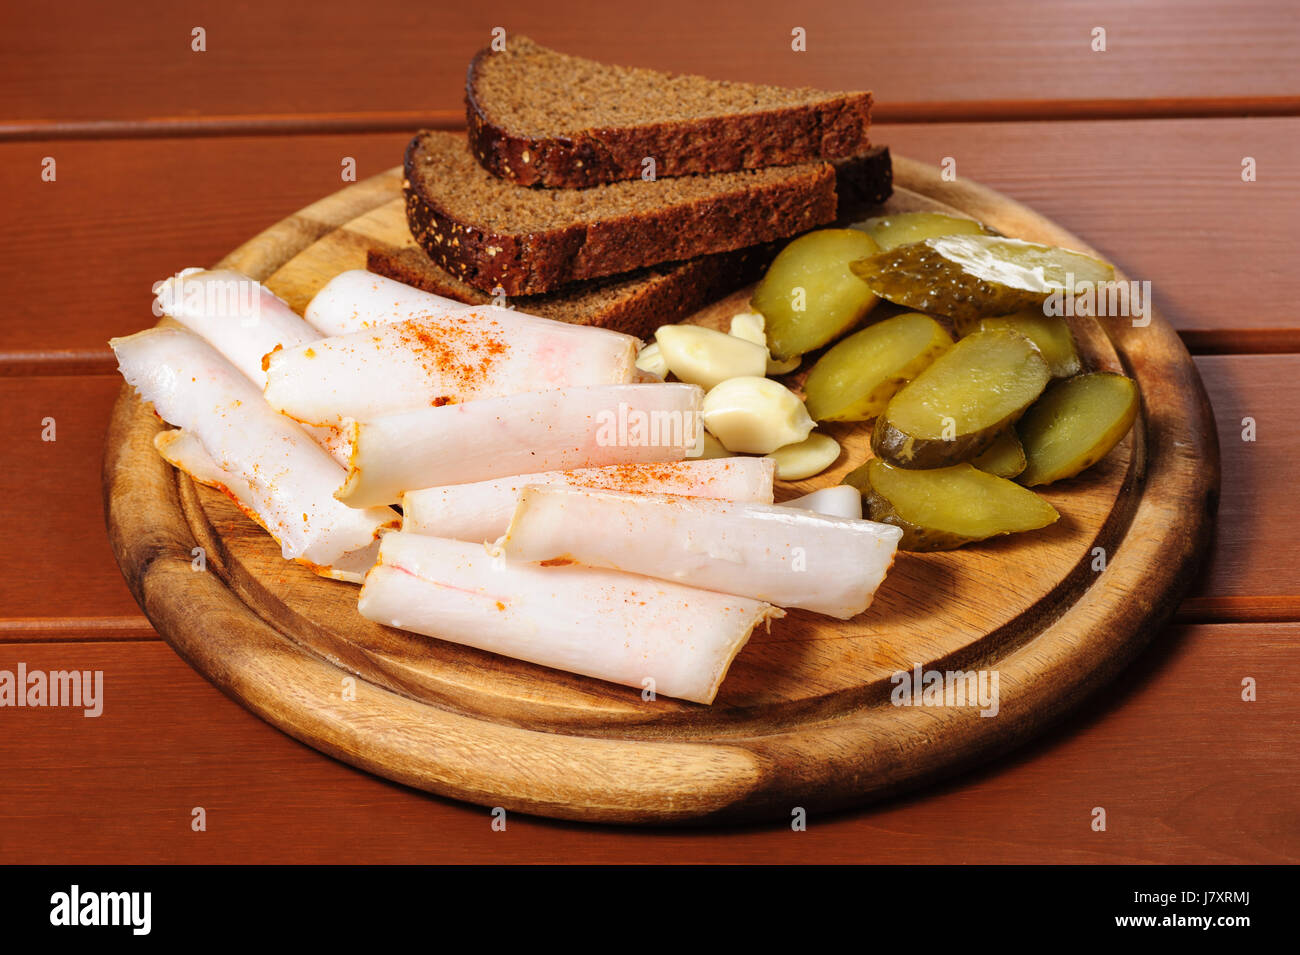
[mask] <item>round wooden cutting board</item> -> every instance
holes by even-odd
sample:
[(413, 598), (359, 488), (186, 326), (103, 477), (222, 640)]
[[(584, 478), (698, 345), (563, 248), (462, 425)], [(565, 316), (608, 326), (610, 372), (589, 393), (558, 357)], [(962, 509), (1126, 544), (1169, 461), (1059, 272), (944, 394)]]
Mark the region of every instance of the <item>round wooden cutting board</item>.
[[(1173, 329), (1156, 315), (1144, 326), (1119, 318), (1073, 322), (1087, 362), (1135, 376), (1143, 396), (1143, 413), (1129, 437), (1100, 465), (1044, 492), (1063, 517), (1049, 529), (935, 554), (900, 554), (871, 609), (848, 623), (797, 611), (752, 638), (736, 660), (714, 706), (641, 698), (640, 692), (375, 625), (356, 613), (357, 586), (327, 580), (280, 558), (278, 546), (224, 497), (165, 465), (151, 444), (162, 423), (126, 388), (117, 402), (107, 440), (103, 479), (110, 536), (122, 569), (145, 613), (176, 651), (225, 692), (283, 731), (343, 761), (411, 786), (489, 806), (572, 819), (640, 823), (777, 818), (860, 803), (981, 763), (1043, 729), (1127, 664), (1174, 610), (1207, 543), (1218, 495), (1218, 452), (1212, 415), (1195, 367)], [(398, 169), (317, 202), (250, 241), (220, 262), (263, 281), (300, 311), (320, 286), (342, 270), (364, 267), (367, 248), (408, 243)], [(1089, 251), (1083, 242), (1013, 201), (969, 182), (942, 182), (937, 170), (899, 157), (889, 211), (951, 208), (975, 217), (1007, 235)], [(997, 676), (997, 713), (981, 716), (981, 706), (896, 706), (892, 675), (915, 668), (988, 672)], [(846, 450), (831, 472), (778, 490), (779, 500), (837, 482), (869, 455), (865, 425), (831, 428)], [(748, 302), (745, 291), (701, 312), (695, 320), (718, 324)], [(206, 568), (196, 569), (196, 547), (206, 552)]]

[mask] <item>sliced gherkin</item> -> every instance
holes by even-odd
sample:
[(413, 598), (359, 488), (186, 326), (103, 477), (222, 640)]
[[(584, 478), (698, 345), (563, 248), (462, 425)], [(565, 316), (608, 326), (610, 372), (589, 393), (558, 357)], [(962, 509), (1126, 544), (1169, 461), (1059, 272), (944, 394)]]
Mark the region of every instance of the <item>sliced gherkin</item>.
[(873, 427), (871, 444), (874, 454), (904, 468), (935, 468), (969, 460), (985, 451), (1040, 395), (1050, 380), (1049, 368), (1039, 349), (1026, 337), (1007, 328), (976, 332), (958, 341), (893, 396)]
[(976, 220), (932, 212), (911, 212), (870, 218), (851, 227), (867, 233), (875, 240), (881, 251), (887, 251), (895, 247), (937, 237), (962, 234), (989, 234), (989, 230)]
[(1052, 385), (1026, 413), (1016, 428), (1025, 450), (1027, 466), (1017, 479), (1026, 486), (1037, 486), (1072, 477), (1101, 460), (1128, 433), (1138, 413), (1139, 396), (1136, 384), (1124, 375), (1108, 372), (1095, 372), (1060, 381)]
[(1075, 341), (1067, 321), (1063, 317), (1044, 314), (1041, 309), (1035, 308), (1003, 316), (959, 319), (954, 321), (954, 327), (959, 336), (965, 336), (979, 330), (995, 328), (1010, 328), (1023, 334), (1036, 344), (1048, 362), (1053, 378), (1068, 378), (1081, 372), (1081, 362)]
[(1006, 428), (984, 452), (972, 459), (971, 463), (979, 469), (1003, 478), (1010, 479), (1015, 478), (1023, 472), (1027, 463), (1025, 452), (1014, 429)]
[(810, 415), (817, 421), (862, 421), (878, 416), (896, 392), (952, 345), (951, 336), (934, 318), (913, 312), (884, 319), (850, 335), (827, 350), (812, 368), (804, 383), (806, 405)]
[(877, 296), (905, 307), (958, 320), (998, 316), (1041, 305), (1052, 292), (1080, 291), (1085, 287), (1114, 279), (1114, 267), (1084, 254), (1014, 239), (985, 235), (958, 235), (926, 239), (853, 261), (849, 267)]
[(752, 294), (752, 308), (764, 316), (768, 348), (774, 360), (785, 361), (824, 346), (853, 328), (880, 300), (849, 271), (850, 261), (878, 252), (875, 241), (864, 232), (851, 229), (820, 229), (796, 238), (779, 253)]
[(1060, 516), (1050, 504), (1026, 488), (965, 463), (929, 470), (907, 470), (874, 458), (845, 477), (844, 482), (857, 488), (864, 496), (864, 517), (903, 528), (900, 549), (911, 551), (947, 550), (978, 540), (1041, 528), (1055, 522)]

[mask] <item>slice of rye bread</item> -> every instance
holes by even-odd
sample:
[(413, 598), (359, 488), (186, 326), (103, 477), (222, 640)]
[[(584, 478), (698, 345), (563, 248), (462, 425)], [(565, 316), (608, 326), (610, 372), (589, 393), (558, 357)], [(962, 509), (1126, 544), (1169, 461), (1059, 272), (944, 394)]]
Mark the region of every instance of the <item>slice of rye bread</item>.
[(488, 171), (519, 184), (575, 188), (642, 176), (644, 158), (653, 157), (659, 177), (722, 172), (853, 156), (867, 148), (871, 101), (869, 92), (829, 92), (720, 81), (643, 69), (612, 66), (550, 50), (525, 37), (513, 37), (503, 51), (482, 50), (472, 59), (465, 84), (470, 149)]
[(574, 281), (621, 273), (650, 265), (741, 248), (791, 236), (831, 221), (837, 216), (836, 170), (828, 161), (716, 174), (617, 182), (576, 190), (540, 190), (514, 185), (490, 174), (469, 155), (463, 135), (425, 130), (418, 133), (406, 150), (404, 188), (408, 224), (414, 237), (437, 263), (469, 285), (488, 292), (499, 287), (508, 295), (543, 294)]
[[(647, 339), (659, 325), (676, 322), (715, 300), (757, 280), (784, 243), (773, 242), (729, 252), (706, 255), (613, 276), (576, 283), (550, 293), (513, 298), (512, 304), (524, 311), (559, 320), (610, 328)], [(368, 270), (467, 304), (493, 303), (493, 295), (465, 283), (432, 260), (419, 246), (370, 248), (367, 258)], [(887, 200), (892, 191), (892, 167), (887, 147), (878, 146), (859, 157), (837, 162), (838, 220), (848, 222)]]

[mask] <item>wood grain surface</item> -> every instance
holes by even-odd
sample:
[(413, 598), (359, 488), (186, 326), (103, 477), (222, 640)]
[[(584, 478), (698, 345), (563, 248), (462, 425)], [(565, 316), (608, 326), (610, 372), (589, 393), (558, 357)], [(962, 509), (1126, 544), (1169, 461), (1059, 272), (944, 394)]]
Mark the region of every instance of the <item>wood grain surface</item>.
[(1292, 531), (1300, 522), (1288, 515), (1296, 496), (1292, 485), (1300, 442), (1300, 426), (1295, 409), (1300, 408), (1300, 356), (1203, 356), (1196, 361), (1214, 398), (1225, 492), (1221, 500), (1215, 547), (1182, 611), (1187, 618), (1209, 620), (1294, 620), (1300, 617), (1300, 544)]
[[(360, 8), (343, 0), (314, 3), (309, 18), (293, 3), (199, 5), (146, 0), (125, 17), (111, 7), (82, 3), (40, 7), (7, 5), (0, 29), (6, 84), (15, 94), (6, 112), (13, 133), (49, 135), (51, 122), (100, 135), (125, 121), (218, 122), (228, 133), (271, 119), (270, 129), (307, 119), (404, 130), (433, 118), (456, 122), (461, 113), (465, 64), (499, 26), (568, 52), (620, 63), (764, 83), (875, 90), (878, 120), (1137, 114), (1175, 115), (1181, 105), (1204, 114), (1297, 109), (1295, 51), (1300, 29), (1288, 0), (1266, 0), (1233, 4), (1157, 0), (1051, 4), (1050, 13), (1036, 0), (920, 0), (909, 4), (811, 2), (793, 8), (782, 0), (754, 0), (742, 6), (670, 0), (634, 6), (592, 3), (577, 9), (510, 0), (485, 5), (415, 4), (386, 0)], [(207, 52), (191, 51), (193, 28), (206, 29)], [(807, 52), (791, 51), (791, 30), (806, 30)], [(1107, 30), (1107, 52), (1092, 51), (1092, 30)]]
[[(1300, 76), (1294, 54), (1299, 25), (1286, 0), (1071, 4), (919, 2), (899, 6), (821, 2), (797, 8), (811, 45), (801, 58), (786, 53), (791, 8), (768, 0), (727, 10), (674, 1), (648, 6), (502, 3), (463, 9), (322, 3), (305, 19), (297, 3), (202, 5), (153, 1), (128, 12), (75, 0), (52, 7), (5, 6), (0, 21), (0, 191), (6, 296), (0, 364), (8, 441), (0, 515), (0, 666), (105, 666), (110, 700), (101, 721), (67, 711), (0, 712), (0, 858), (9, 861), (701, 861), (1130, 862), (1297, 861), (1295, 733), (1300, 701), (1262, 686), (1259, 704), (1239, 702), (1241, 672), (1296, 682), (1297, 625), (1277, 622), (1170, 628), (1121, 680), (1052, 735), (959, 781), (867, 811), (814, 817), (806, 834), (783, 827), (645, 833), (511, 817), (509, 833), (492, 833), (484, 812), (379, 781), (294, 742), (223, 697), (158, 641), (104, 551), (97, 458), (79, 452), (101, 438), (115, 389), (105, 339), (149, 325), (148, 285), (179, 266), (213, 261), (245, 237), (338, 187), (340, 159), (355, 156), (361, 179), (393, 164), (414, 126), (458, 122), (460, 70), (489, 27), (501, 24), (573, 52), (601, 50), (625, 61), (757, 81), (871, 85), (880, 101), (876, 137), (919, 159), (957, 158), (959, 172), (1028, 203), (1090, 240), (1134, 275), (1152, 279), (1157, 302), (1194, 348), (1218, 416), (1224, 491), (1212, 558), (1180, 613), (1188, 620), (1297, 621), (1294, 480), (1300, 323), (1286, 296), (1296, 239)], [(1111, 807), (1111, 831), (1093, 834), (1084, 823), (1093, 804)], [(209, 834), (189, 831), (189, 808), (215, 806)], [(1092, 27), (1106, 26), (1109, 51), (1084, 54)], [(190, 30), (201, 23), (209, 32), (209, 53), (190, 53)], [(1241, 157), (1259, 159), (1259, 182), (1240, 183)], [(42, 418), (57, 417), (59, 445), (39, 441)], [(44, 156), (58, 158), (59, 181), (39, 181)], [(1257, 441), (1241, 441), (1243, 416), (1258, 419)]]
[[(1300, 862), (1294, 787), (1300, 756), (1292, 743), (1300, 723), (1290, 690), (1300, 676), (1300, 625), (1188, 625), (1167, 629), (1128, 671), (1054, 732), (951, 783), (868, 809), (809, 815), (807, 832), (793, 832), (787, 820), (756, 826), (703, 829), (638, 829), (558, 822), (510, 812), (505, 832), (492, 831), (489, 810), (425, 794), (354, 770), (286, 736), (227, 699), (162, 643), (21, 644), (0, 646), (0, 667), (102, 669), (105, 689), (104, 715), (88, 720), (75, 710), (24, 710), (23, 733), (0, 733), (0, 859), (49, 863), (177, 862), (390, 863), (483, 862), (765, 863), (1133, 863)], [(1258, 701), (1241, 701), (1241, 680), (1250, 675), (1259, 681)], [(1107, 832), (1091, 831), (1092, 809), (1107, 809)], [(195, 806), (207, 810), (207, 832), (190, 830)]]
[[(1100, 467), (1048, 495), (1065, 516), (1049, 530), (942, 554), (901, 556), (871, 614), (843, 624), (798, 612), (746, 648), (713, 707), (640, 699), (639, 693), (375, 626), (354, 611), (355, 589), (283, 564), (277, 547), (220, 494), (197, 488), (160, 461), (152, 446), (159, 419), (126, 388), (105, 440), (104, 491), (113, 550), (137, 599), (168, 642), (206, 676), (260, 716), (325, 752), (398, 781), (472, 801), (568, 819), (653, 823), (770, 817), (795, 805), (835, 808), (906, 789), (1023, 741), (1117, 672), (1172, 612), (1205, 550), (1218, 491), (1217, 450), (1207, 401), (1190, 358), (1171, 328), (1156, 315), (1145, 328), (1123, 319), (1077, 323), (1075, 331), (1088, 366), (1130, 372), (1144, 393), (1142, 422)], [(406, 240), (397, 169), (319, 201), (249, 241), (221, 262), (262, 280), (298, 309), (334, 274), (364, 264), (367, 247)], [(944, 182), (938, 169), (897, 157), (891, 212), (954, 207), (1010, 235), (1088, 251), (1087, 245), (1022, 206), (968, 181)], [(913, 667), (997, 670), (1005, 689), (994, 718), (984, 719), (978, 707), (902, 708), (890, 705), (890, 674)], [(867, 453), (867, 429), (846, 427), (839, 434), (846, 460), (816, 484), (834, 483)], [(708, 325), (745, 306), (749, 294), (741, 292), (696, 317)], [(353, 674), (365, 688), (354, 703), (341, 699), (341, 679)], [(189, 561), (196, 545), (208, 553), (213, 573), (194, 573)]]
[[(0, 378), (0, 398), (9, 414), (7, 463), (0, 471), (0, 592), (0, 641), (11, 635), (53, 619), (75, 617), (79, 628), (87, 618), (130, 620), (139, 628), (139, 610), (114, 565), (106, 537), (98, 487), (103, 439), (119, 384), (108, 377)], [(51, 418), (54, 441), (45, 440)]]

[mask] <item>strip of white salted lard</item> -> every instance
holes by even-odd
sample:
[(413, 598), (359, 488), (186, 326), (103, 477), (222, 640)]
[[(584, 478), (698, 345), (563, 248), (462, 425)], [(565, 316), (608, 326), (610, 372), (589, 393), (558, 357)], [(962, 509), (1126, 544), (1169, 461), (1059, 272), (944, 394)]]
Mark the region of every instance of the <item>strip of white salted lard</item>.
[(841, 484), (825, 487), (800, 497), (782, 502), (781, 506), (807, 510), (831, 516), (856, 519), (863, 519), (861, 494), (856, 487)]
[(526, 393), (429, 408), (350, 424), (352, 455), (346, 481), (336, 494), (339, 500), (358, 507), (397, 503), (406, 491), (444, 485), (468, 483), (543, 471), (683, 460), (698, 441), (703, 393), (698, 386), (674, 383), (590, 386)]
[(344, 335), (408, 319), (444, 313), (469, 307), (463, 303), (428, 292), (365, 270), (357, 269), (340, 273), (324, 285), (306, 307), (304, 318), (324, 336)]
[(506, 532), (522, 487), (559, 484), (643, 493), (679, 494), (695, 497), (771, 504), (773, 500), (773, 460), (761, 457), (735, 457), (721, 459), (693, 460), (655, 464), (616, 465), (565, 471), (550, 471), (471, 483), (429, 488), (406, 493), (402, 499), (403, 531), (474, 542), (494, 541)]
[(332, 494), (344, 470), (294, 422), (270, 409), (252, 383), (203, 340), (188, 331), (176, 328), (155, 328), (111, 341), (124, 377), (163, 419), (191, 433), (222, 473), (241, 476), (247, 498), (239, 502), (281, 543), (283, 555), (325, 568), (372, 543), (380, 528), (396, 524), (397, 514), (387, 507), (355, 509), (339, 503)]
[[(204, 339), (261, 389), (267, 385), (263, 357), (274, 351), (318, 340), (321, 334), (260, 283), (235, 270), (205, 270), (190, 267), (158, 284), (156, 295), (159, 310)], [(309, 428), (307, 433), (342, 465), (346, 467), (349, 450), (338, 426)]]
[(669, 580), (847, 619), (867, 609), (891, 565), (902, 533), (898, 527), (871, 521), (834, 517), (789, 507), (726, 502), (662, 495), (642, 495), (559, 486), (525, 487), (505, 536), (498, 543), (499, 552), (512, 561), (541, 561), (561, 559)]
[(205, 340), (260, 388), (265, 386), (266, 374), (263, 368), (263, 357), (279, 348), (292, 348), (321, 338), (321, 334), (261, 283), (237, 271), (186, 269), (159, 283), (156, 294), (159, 310)]
[[(258, 515), (249, 509), (244, 502), (253, 500), (255, 495), (248, 483), (239, 475), (226, 472), (214, 461), (202, 444), (191, 432), (182, 428), (161, 431), (155, 434), (154, 447), (168, 463), (189, 475), (193, 480), (221, 491), (231, 498), (249, 518), (266, 528)], [(360, 584), (367, 570), (377, 561), (379, 540), (375, 539), (360, 549), (343, 554), (327, 567), (318, 565), (311, 567), (316, 572), (329, 578)]]
[(402, 321), (365, 331), (323, 339), (272, 353), (267, 359), (266, 398), (273, 408), (302, 422), (334, 426), (349, 418), (364, 421), (390, 414), (484, 398), (564, 387), (626, 383), (634, 380), (638, 340), (618, 332), (559, 322), (505, 309), (484, 306)]
[(731, 663), (757, 625), (784, 613), (762, 602), (709, 592), (646, 578), (574, 565), (549, 567), (496, 560), (479, 544), (391, 531), (382, 537), (378, 564), (368, 572), (359, 600), (360, 614), (376, 622), (535, 663), (694, 702), (712, 703)]

